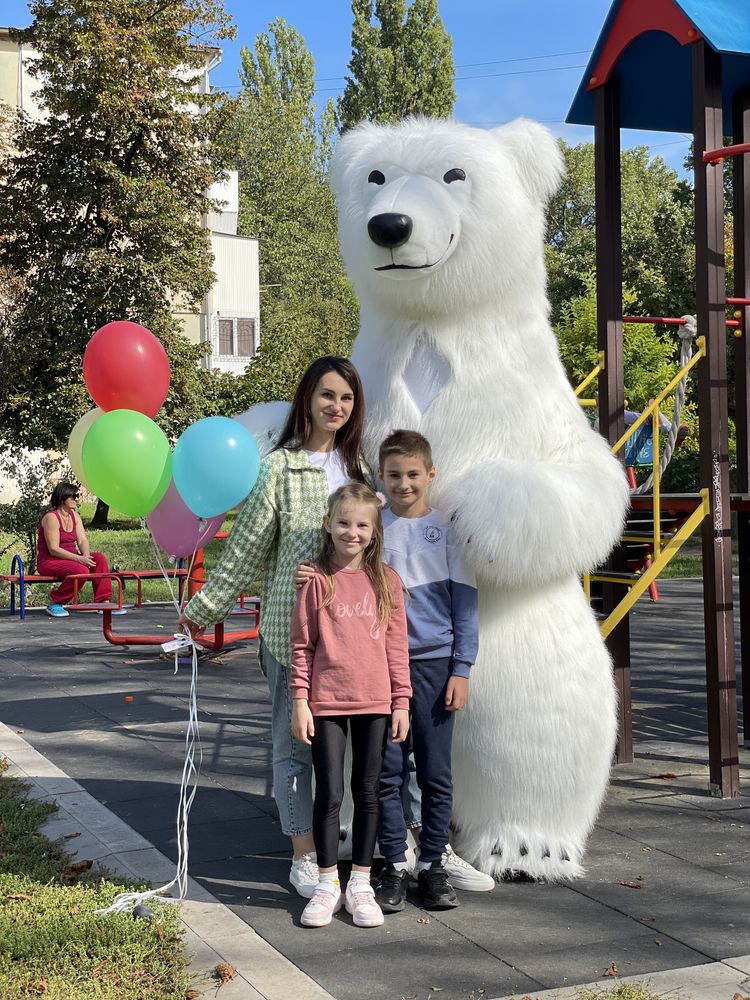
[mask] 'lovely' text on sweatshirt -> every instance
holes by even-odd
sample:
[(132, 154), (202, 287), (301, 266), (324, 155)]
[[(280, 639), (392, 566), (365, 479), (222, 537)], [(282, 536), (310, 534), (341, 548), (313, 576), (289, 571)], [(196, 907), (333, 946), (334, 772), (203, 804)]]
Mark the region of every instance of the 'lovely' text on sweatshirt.
[(318, 570), (300, 591), (291, 624), (292, 657), (290, 686), (293, 698), (307, 700), (313, 715), (388, 714), (397, 709), (408, 709), (411, 692), (409, 673), (407, 629), (401, 581), (394, 571), (386, 569), (394, 597), (394, 610), (387, 624), (378, 624), (376, 592), (366, 571), (340, 568), (334, 572), (334, 594), (330, 605), (323, 607), (327, 586), (325, 575)]

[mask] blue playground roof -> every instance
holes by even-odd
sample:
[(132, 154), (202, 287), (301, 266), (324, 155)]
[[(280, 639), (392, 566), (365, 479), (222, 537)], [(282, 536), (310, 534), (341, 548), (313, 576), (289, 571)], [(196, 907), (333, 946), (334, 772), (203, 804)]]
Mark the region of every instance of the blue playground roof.
[(750, 0), (666, 0), (651, 7), (651, 23), (638, 35), (639, 25), (643, 19), (649, 20), (643, 0), (614, 0), (566, 120), (571, 124), (594, 124), (594, 98), (589, 86), (602, 54), (606, 54), (611, 33), (625, 20), (636, 35), (619, 56), (612, 70), (612, 78), (619, 80), (621, 127), (661, 131), (692, 132), (692, 86), (691, 43), (682, 44), (666, 30), (653, 29), (654, 7), (672, 7), (677, 18), (690, 24), (721, 57), (723, 97), (725, 113), (725, 134), (732, 135), (732, 95), (737, 91), (750, 86)]

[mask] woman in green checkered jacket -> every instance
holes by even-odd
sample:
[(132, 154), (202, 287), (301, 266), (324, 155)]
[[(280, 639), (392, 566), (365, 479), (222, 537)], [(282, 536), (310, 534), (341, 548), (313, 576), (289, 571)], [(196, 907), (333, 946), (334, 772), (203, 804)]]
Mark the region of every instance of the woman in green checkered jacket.
[(310, 749), (291, 736), (291, 697), (289, 689), (290, 621), (296, 598), (294, 571), (301, 562), (314, 559), (320, 547), (321, 525), (330, 493), (348, 481), (372, 481), (360, 452), (365, 403), (357, 370), (346, 359), (328, 356), (316, 360), (302, 376), (287, 420), (274, 450), (263, 459), (258, 481), (239, 514), (220, 560), (202, 589), (189, 601), (182, 619), (195, 632), (226, 617), (241, 592), (263, 575), (260, 662), (268, 680), (273, 708), (272, 720), (274, 793), (284, 833), (291, 837), (294, 857), (289, 879), (301, 895), (310, 897), (319, 880), (312, 835), (312, 768)]

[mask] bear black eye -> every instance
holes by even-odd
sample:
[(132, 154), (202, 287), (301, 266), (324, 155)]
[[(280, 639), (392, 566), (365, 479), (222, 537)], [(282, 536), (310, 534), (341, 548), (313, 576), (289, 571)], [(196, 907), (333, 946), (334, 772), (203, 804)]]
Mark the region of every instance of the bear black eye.
[(449, 170), (444, 174), (443, 178), (444, 182), (449, 184), (456, 180), (465, 181), (466, 175), (464, 170), (456, 167)]
[(374, 170), (370, 172), (368, 178), (368, 182), (380, 185), (383, 185), (385, 182), (385, 177), (383, 173), (379, 170)]

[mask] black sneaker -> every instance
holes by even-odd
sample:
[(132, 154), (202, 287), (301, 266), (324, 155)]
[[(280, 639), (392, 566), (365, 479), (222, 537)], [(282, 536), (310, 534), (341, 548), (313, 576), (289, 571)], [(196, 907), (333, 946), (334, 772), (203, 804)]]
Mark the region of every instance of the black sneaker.
[(424, 908), (437, 910), (454, 908), (460, 905), (455, 890), (448, 880), (447, 874), (442, 867), (440, 860), (435, 860), (429, 868), (418, 872), (418, 887)]
[(375, 899), (384, 913), (394, 913), (403, 910), (409, 881), (409, 875), (408, 870), (397, 870), (392, 863), (388, 862), (375, 883)]

